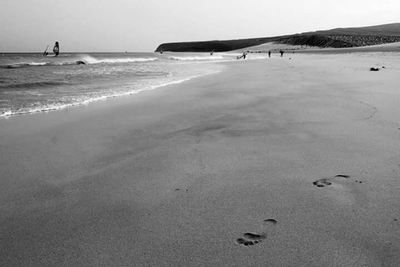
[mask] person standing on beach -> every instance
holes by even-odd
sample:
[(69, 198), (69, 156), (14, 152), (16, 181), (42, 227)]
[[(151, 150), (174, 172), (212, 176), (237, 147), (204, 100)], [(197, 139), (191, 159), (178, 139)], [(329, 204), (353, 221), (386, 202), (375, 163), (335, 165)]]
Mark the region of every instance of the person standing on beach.
[(280, 50), (281, 57), (283, 57), (284, 51), (282, 50)]
[(268, 55), (270, 59), (271, 56), (271, 51), (268, 51)]

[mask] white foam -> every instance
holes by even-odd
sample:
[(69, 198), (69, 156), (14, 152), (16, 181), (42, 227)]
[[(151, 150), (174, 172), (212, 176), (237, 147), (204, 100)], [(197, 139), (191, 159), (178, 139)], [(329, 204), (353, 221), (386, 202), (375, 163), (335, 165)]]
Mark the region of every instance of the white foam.
[(261, 55), (251, 54), (247, 54), (248, 58), (248, 59), (255, 60), (262, 59), (266, 59), (269, 57), (266, 55)]
[[(49, 64), (49, 62), (29, 62), (31, 63), (26, 63), (27, 65), (34, 66), (43, 66)], [(22, 64), (24, 64), (23, 62)]]
[(208, 61), (219, 60), (223, 60), (224, 58), (224, 57), (220, 55), (215, 55), (217, 56), (189, 56), (185, 57), (181, 56), (173, 56), (167, 57), (172, 60), (185, 61)]
[(218, 55), (232, 57), (240, 56), (244, 53), (234, 52), (217, 52), (219, 53), (215, 53)]
[(113, 58), (101, 59), (97, 59), (93, 57), (89, 56), (84, 56), (81, 60), (88, 64), (92, 64), (111, 63), (126, 63), (143, 62), (154, 61), (158, 59), (153, 57), (151, 58)]
[(15, 62), (17, 63), (13, 63), (4, 65), (0, 65), (0, 68), (18, 68), (30, 66), (44, 66), (49, 64), (49, 62)]

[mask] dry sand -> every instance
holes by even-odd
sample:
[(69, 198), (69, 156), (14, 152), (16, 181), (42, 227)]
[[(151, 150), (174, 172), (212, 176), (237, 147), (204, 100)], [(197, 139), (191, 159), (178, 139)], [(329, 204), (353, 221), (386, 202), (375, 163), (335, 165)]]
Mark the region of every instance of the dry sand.
[[(387, 54), (322, 55), (286, 55), (282, 60), (276, 56), (270, 59), (225, 63), (225, 71), (177, 85), (63, 111), (17, 117), (0, 121), (0, 266), (7, 266), (259, 266), (400, 266), (400, 122), (399, 59)], [(369, 67), (386, 66), (378, 72), (370, 72)]]

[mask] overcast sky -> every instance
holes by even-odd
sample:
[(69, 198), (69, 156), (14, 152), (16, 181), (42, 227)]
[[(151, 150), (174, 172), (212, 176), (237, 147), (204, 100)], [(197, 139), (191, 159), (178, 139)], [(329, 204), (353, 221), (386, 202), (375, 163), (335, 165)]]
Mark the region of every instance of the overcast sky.
[(158, 44), (165, 42), (201, 40), (229, 39), (272, 36), (340, 27), (355, 27), (400, 22), (400, 0), (310, 0), (306, 1), (292, 0), (278, 0), (274, 1), (260, 0), (0, 0), (0, 51), (4, 52), (19, 51), (24, 52), (41, 51), (49, 44), (59, 40), (62, 51), (90, 52), (111, 51), (154, 51)]

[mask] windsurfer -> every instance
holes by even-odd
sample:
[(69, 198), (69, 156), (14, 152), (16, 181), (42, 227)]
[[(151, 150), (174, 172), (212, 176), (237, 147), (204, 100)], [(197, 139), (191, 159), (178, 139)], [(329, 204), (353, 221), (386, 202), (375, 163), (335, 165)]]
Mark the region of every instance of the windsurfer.
[(60, 42), (56, 41), (54, 46), (53, 51), (56, 57), (57, 56), (59, 55), (59, 43)]

